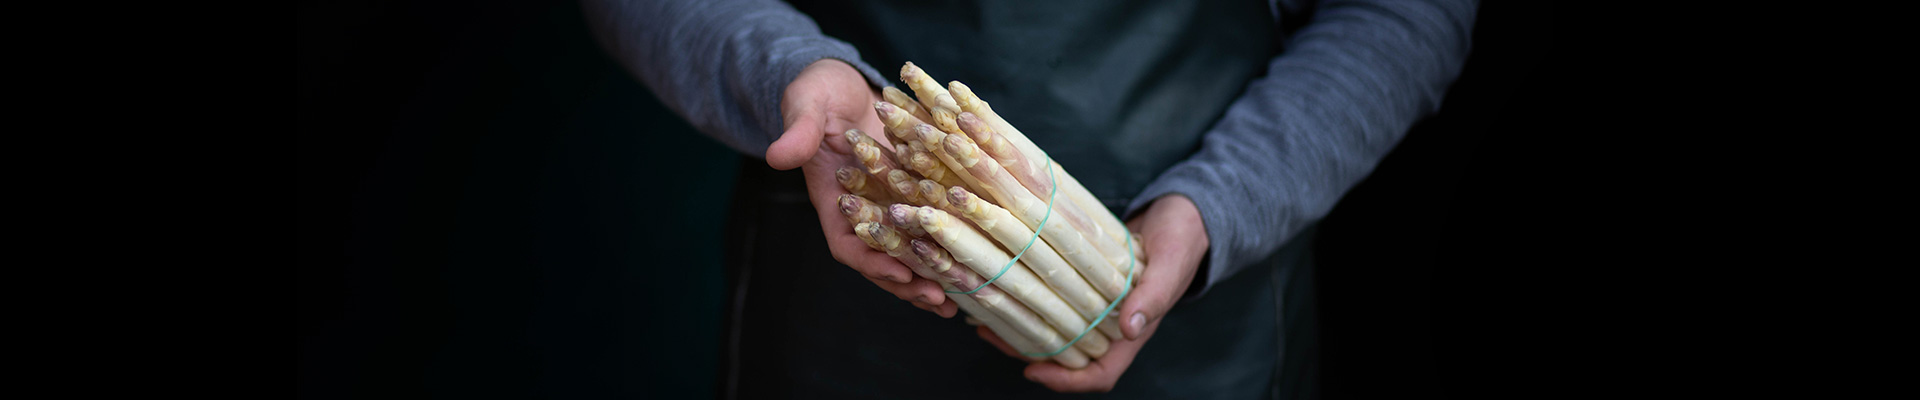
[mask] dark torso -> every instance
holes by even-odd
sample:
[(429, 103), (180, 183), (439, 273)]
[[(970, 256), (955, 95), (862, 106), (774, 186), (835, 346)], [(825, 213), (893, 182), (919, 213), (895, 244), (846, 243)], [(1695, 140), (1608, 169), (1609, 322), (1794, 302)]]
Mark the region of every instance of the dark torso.
[[(941, 82), (964, 81), (1117, 213), (1157, 175), (1196, 151), (1202, 136), (1277, 51), (1274, 18), (1265, 2), (983, 1), (979, 2), (801, 1), (794, 6), (814, 18), (826, 34), (854, 44), (865, 61), (898, 86), (898, 67), (911, 60)], [(831, 259), (796, 171), (773, 172), (752, 159), (743, 164), (728, 227), (729, 277), (733, 290), (722, 392), (741, 397), (906, 398), (1037, 398), (1057, 395), (1021, 377), (1024, 364), (994, 351), (958, 319), (941, 319), (898, 300)], [(1296, 240), (1259, 267), (1215, 287), (1206, 297), (1184, 302), (1172, 311), (1108, 398), (1271, 398), (1283, 380), (1283, 332), (1293, 331), (1280, 323), (1302, 304), (1284, 300), (1307, 292), (1285, 289), (1307, 283), (1309, 240)]]

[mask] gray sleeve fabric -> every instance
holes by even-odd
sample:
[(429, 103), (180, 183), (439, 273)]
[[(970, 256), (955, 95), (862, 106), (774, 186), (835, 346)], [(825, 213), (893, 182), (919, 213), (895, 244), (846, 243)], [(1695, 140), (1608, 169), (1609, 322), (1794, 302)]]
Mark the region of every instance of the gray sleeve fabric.
[(1163, 195), (1178, 194), (1191, 198), (1200, 211), (1211, 246), (1194, 297), (1272, 253), (1299, 232), (1325, 216), (1344, 193), (1366, 176), (1417, 120), (1437, 110), (1446, 89), (1458, 75), (1469, 50), (1476, 0), (1456, 1), (1326, 1), (1319, 5), (1309, 21), (1287, 39), (1283, 52), (1269, 62), (1266, 76), (1254, 81), (1204, 137), (1199, 151), (1158, 177), (1127, 207), (1129, 217)]
[(699, 130), (736, 150), (755, 157), (764, 157), (767, 147), (784, 132), (780, 106), (785, 87), (810, 63), (831, 57), (853, 65), (876, 87), (887, 84), (878, 72), (860, 60), (857, 50), (847, 43), (822, 35), (814, 21), (783, 2), (770, 0), (642, 1), (583, 0), (583, 7), (592, 31), (611, 55), (670, 108)]

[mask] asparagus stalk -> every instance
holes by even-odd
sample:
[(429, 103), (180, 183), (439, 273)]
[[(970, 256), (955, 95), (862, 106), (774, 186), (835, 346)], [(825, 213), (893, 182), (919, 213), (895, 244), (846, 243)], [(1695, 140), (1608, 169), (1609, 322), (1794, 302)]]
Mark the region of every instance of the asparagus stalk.
[(882, 94), (885, 101), (896, 106), (922, 121), (931, 120), (931, 116), (925, 108), (918, 102), (897, 88), (889, 86), (884, 88)]
[(891, 170), (887, 172), (886, 179), (890, 188), (901, 198), (903, 203), (919, 206), (930, 204), (919, 195), (920, 192), (917, 187), (917, 180), (905, 171), (899, 170)]
[(1008, 267), (1011, 257), (978, 231), (957, 221), (949, 213), (925, 206), (918, 212), (919, 222), (932, 238), (948, 251), (955, 260), (983, 276), (991, 277), (1001, 273), (996, 285), (1040, 315), (1058, 332), (1069, 337), (1085, 334), (1084, 338), (1074, 345), (1091, 357), (1099, 357), (1105, 354), (1110, 344), (1106, 336), (1100, 332), (1087, 332), (1088, 322), (1082, 317), (1057, 294), (1046, 286), (1034, 273), (1022, 264), (1015, 262)]
[(925, 109), (931, 114), (937, 114), (937, 109), (941, 107), (940, 101), (936, 100), (941, 96), (947, 96), (947, 102), (955, 108), (950, 111), (955, 113), (959, 112), (958, 105), (945, 87), (940, 84), (919, 67), (911, 62), (906, 62), (901, 69), (900, 78), (905, 83), (913, 90)]
[(971, 142), (962, 135), (950, 135), (927, 124), (920, 124), (913, 128), (915, 135), (935, 158), (941, 161), (952, 173), (947, 175), (958, 178), (963, 184), (949, 186), (962, 186), (972, 190), (978, 190), (984, 187), (984, 183), (971, 174), (964, 172), (964, 166), (953, 158), (945, 149), (942, 143), (948, 138), (955, 138)]
[[(883, 150), (888, 148), (869, 135), (857, 129), (850, 129), (843, 133), (842, 137), (847, 141), (850, 148), (856, 147), (863, 142), (873, 147), (877, 150)], [(882, 163), (888, 166), (892, 169), (899, 169), (902, 161), (883, 151), (878, 153), (880, 156), (878, 162)]]
[[(909, 151), (914, 153), (925, 152), (935, 157), (914, 165), (910, 160), (904, 160), (922, 176), (948, 186), (962, 186), (972, 188), (963, 178), (952, 172), (936, 157), (938, 142), (928, 143), (922, 140), (917, 128), (927, 124), (922, 120), (912, 116), (894, 105), (883, 102), (875, 103), (876, 111), (889, 133), (909, 145)], [(946, 132), (933, 131), (943, 137)]]
[[(989, 285), (982, 287), (986, 280), (967, 267), (954, 268), (955, 261), (948, 252), (935, 243), (925, 239), (914, 239), (910, 244), (913, 253), (919, 256), (929, 268), (941, 275), (942, 279), (933, 279), (951, 291), (962, 292), (980, 288), (972, 294), (961, 296), (948, 296), (953, 299), (970, 299), (986, 311), (977, 315), (991, 315), (998, 318), (1007, 325), (1006, 329), (993, 329), (1016, 350), (1025, 353), (1044, 353), (1065, 347), (1067, 339), (1063, 337), (1028, 307), (996, 287)], [(1088, 362), (1088, 356), (1078, 349), (1068, 347), (1051, 359), (1071, 368), (1083, 368)]]
[(857, 224), (865, 222), (878, 223), (885, 221), (887, 210), (875, 203), (861, 196), (850, 194), (842, 194), (838, 199), (839, 208), (850, 224)]
[[(934, 271), (927, 260), (901, 243), (897, 234), (879, 224), (864, 222), (855, 225), (855, 234), (870, 247), (889, 254), (899, 260), (921, 277), (938, 282), (946, 291), (958, 291), (954, 285), (946, 282), (947, 278), (941, 274)], [(948, 296), (960, 309), (977, 318), (1016, 349), (1025, 348), (1038, 348), (1017, 325), (1007, 322), (1001, 315), (1012, 310), (1002, 310), (982, 305), (975, 296)], [(1077, 360), (1083, 367), (1087, 360), (1082, 353)], [(1068, 357), (1066, 361), (1074, 361), (1073, 357)], [(994, 293), (1004, 298), (1004, 294)], [(1023, 350), (1023, 352), (1031, 352), (1035, 350)], [(1050, 334), (1054, 332), (1044, 331)]]
[[(1020, 187), (998, 163), (990, 161), (977, 146), (949, 137), (944, 146), (949, 154), (959, 162), (966, 174), (981, 180), (986, 191), (997, 200), (996, 204), (1006, 210), (1029, 228), (1037, 231), (1050, 245), (1091, 283), (1110, 299), (1117, 298), (1125, 283), (1113, 261), (1103, 258), (1083, 232), (1064, 223), (1057, 210), (1048, 210), (1046, 203)], [(961, 199), (949, 197), (949, 201), (960, 207)], [(1044, 219), (1051, 225), (1041, 230), (1040, 223)]]
[(927, 236), (926, 232), (917, 222), (915, 214), (916, 207), (903, 204), (893, 204), (885, 209), (885, 212), (880, 214), (882, 218), (903, 234), (912, 238), (923, 238)]
[(960, 211), (951, 204), (944, 195), (950, 186), (943, 185), (937, 182), (927, 179), (922, 179), (917, 185), (921, 197), (929, 202), (929, 206), (951, 213), (958, 214)]
[[(1101, 226), (1091, 221), (1089, 214), (1074, 202), (1049, 192), (1055, 187), (1048, 182), (1047, 170), (1040, 168), (1045, 164), (1036, 164), (1014, 149), (1011, 144), (974, 114), (964, 111), (958, 118), (959, 125), (989, 157), (1001, 165), (1017, 183), (1038, 199), (1046, 202), (1050, 195), (1054, 195), (1053, 206), (1066, 223), (1079, 230), (1102, 256), (1118, 269), (1123, 269), (1129, 259), (1129, 254), (1121, 242), (1102, 239), (1107, 237)], [(1106, 212), (1104, 208), (1098, 211)]]
[[(909, 161), (913, 152), (909, 143), (895, 143), (894, 152), (894, 159), (903, 164), (909, 164)], [(910, 164), (908, 168), (911, 169)]]
[[(1034, 242), (1034, 232), (1004, 209), (988, 202), (961, 188), (953, 188), (948, 191), (948, 198), (955, 207), (961, 209), (964, 216), (1010, 251), (1027, 250), (1021, 261), (1071, 306), (1089, 321), (1099, 317), (1109, 305), (1109, 299), (1093, 289), (1085, 278), (1047, 244)], [(1097, 326), (1110, 337), (1123, 337), (1115, 319), (1107, 319)]]
[[(957, 81), (950, 83), (949, 95), (962, 110), (975, 114), (1006, 139), (1030, 160), (1044, 160), (1045, 154), (1029, 138), (993, 111), (990, 105), (972, 92), (969, 87)], [(1086, 210), (1106, 210), (1105, 205), (1090, 193), (1056, 161), (1052, 167), (1062, 194)], [(1100, 225), (1111, 241), (1124, 242), (1128, 231), (1123, 223), (1109, 211), (1105, 213), (1089, 213), (1095, 223)]]
[(910, 154), (907, 163), (908, 167), (922, 176), (948, 186), (964, 186), (965, 182), (959, 177), (932, 153), (923, 149), (919, 151), (915, 151)]
[(850, 193), (878, 202), (889, 203), (895, 202), (895, 197), (890, 192), (890, 188), (884, 189), (878, 184), (869, 184), (870, 176), (859, 168), (848, 166), (838, 168), (835, 173), (836, 180)]

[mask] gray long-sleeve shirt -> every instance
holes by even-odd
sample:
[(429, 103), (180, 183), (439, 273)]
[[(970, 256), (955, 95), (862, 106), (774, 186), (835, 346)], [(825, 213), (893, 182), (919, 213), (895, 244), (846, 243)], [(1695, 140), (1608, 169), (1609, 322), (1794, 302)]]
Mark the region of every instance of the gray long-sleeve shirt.
[[(1366, 176), (1417, 120), (1437, 110), (1445, 90), (1457, 76), (1468, 52), (1476, 0), (1391, 1), (1372, 0), (1316, 2), (1282, 1), (1273, 4), (1274, 16), (1311, 15), (1309, 21), (1286, 38), (1283, 51), (1268, 63), (1265, 77), (1254, 80), (1203, 137), (1200, 151), (1163, 173), (1134, 198), (1127, 211), (1130, 215), (1165, 194), (1181, 194), (1193, 199), (1200, 211), (1212, 245), (1203, 277), (1196, 278), (1201, 293), (1270, 254), (1327, 213), (1346, 191)], [(759, 157), (783, 131), (779, 105), (786, 85), (809, 63), (830, 57), (854, 65), (876, 86), (889, 85), (850, 45), (822, 34), (812, 19), (781, 2), (768, 0), (656, 1), (585, 0), (589, 20), (605, 47), (671, 108), (703, 132), (744, 153)]]

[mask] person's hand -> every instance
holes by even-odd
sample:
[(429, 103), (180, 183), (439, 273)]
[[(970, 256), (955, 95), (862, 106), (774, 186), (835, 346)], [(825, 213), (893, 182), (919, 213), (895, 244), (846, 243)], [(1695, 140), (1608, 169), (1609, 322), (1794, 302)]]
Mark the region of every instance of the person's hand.
[[(1033, 362), (1024, 371), (1027, 378), (1060, 392), (1105, 392), (1111, 390), (1147, 340), (1152, 337), (1162, 318), (1185, 292), (1194, 278), (1200, 262), (1209, 248), (1209, 240), (1198, 210), (1192, 201), (1184, 196), (1175, 194), (1160, 197), (1145, 211), (1127, 223), (1128, 228), (1143, 235), (1142, 245), (1149, 268), (1140, 269), (1135, 279), (1137, 284), (1122, 302), (1118, 315), (1125, 338), (1113, 338), (1108, 354), (1095, 360), (1083, 369), (1073, 370), (1052, 362)], [(986, 328), (981, 327), (976, 330), (980, 336), (1011, 356), (1027, 360)]]
[(768, 149), (765, 157), (769, 165), (778, 170), (802, 169), (810, 200), (816, 209), (832, 255), (838, 261), (849, 266), (883, 289), (919, 308), (950, 318), (957, 312), (957, 306), (947, 301), (943, 289), (936, 283), (916, 276), (905, 266), (887, 254), (871, 249), (855, 235), (836, 205), (839, 195), (847, 193), (833, 175), (841, 166), (855, 166), (859, 164), (851, 155), (851, 147), (839, 135), (849, 129), (858, 129), (891, 147), (873, 106), (881, 97), (855, 68), (840, 60), (824, 59), (810, 64), (785, 88), (781, 106), (785, 132)]

